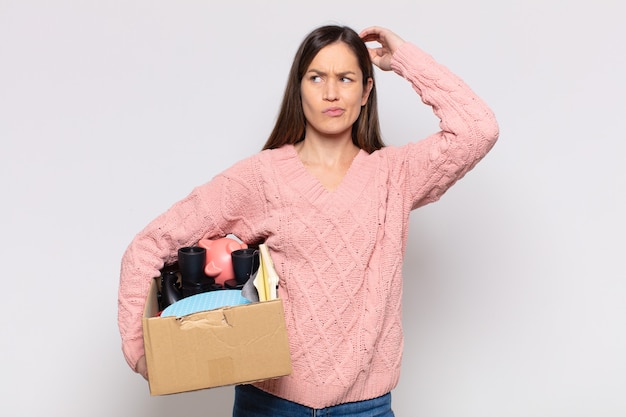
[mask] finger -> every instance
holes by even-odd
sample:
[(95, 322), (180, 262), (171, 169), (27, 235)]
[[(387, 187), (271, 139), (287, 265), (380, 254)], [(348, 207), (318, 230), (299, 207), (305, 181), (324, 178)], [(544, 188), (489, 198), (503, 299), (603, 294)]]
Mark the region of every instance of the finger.
[(383, 37), (381, 36), (382, 32), (382, 28), (376, 26), (372, 26), (361, 31), (359, 35), (365, 43), (366, 42), (374, 41), (378, 41)]
[(384, 56), (386, 51), (382, 48), (368, 48), (368, 52), (372, 61), (377, 60)]
[(380, 37), (376, 34), (367, 34), (369, 35), (362, 36), (361, 39), (365, 42), (379, 41)]
[(359, 36), (363, 37), (366, 36), (374, 34), (378, 34), (382, 32), (383, 30), (384, 29), (378, 26), (371, 26), (366, 28), (365, 28), (360, 32)]
[(372, 63), (377, 67), (383, 70), (386, 70), (386, 66), (385, 62), (387, 54), (381, 49), (379, 48), (377, 49), (369, 49), (370, 58)]
[(382, 44), (384, 42), (383, 37), (377, 34), (370, 34), (363, 37), (361, 38), (363, 42), (378, 42)]

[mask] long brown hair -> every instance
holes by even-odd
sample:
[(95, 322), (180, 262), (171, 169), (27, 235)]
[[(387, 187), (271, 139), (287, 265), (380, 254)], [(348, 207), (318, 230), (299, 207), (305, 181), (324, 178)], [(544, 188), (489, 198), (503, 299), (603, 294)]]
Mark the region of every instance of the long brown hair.
[[(373, 66), (367, 48), (362, 40), (355, 31), (347, 27), (330, 25), (317, 28), (306, 37), (301, 44), (296, 54), (289, 74), (283, 99), (276, 123), (263, 149), (272, 149), (280, 147), (286, 144), (294, 144), (304, 139), (306, 122), (302, 106), (302, 102), (300, 89), (303, 76), (313, 59), (322, 48), (338, 41), (345, 43), (354, 53), (356, 57), (363, 75), (363, 88), (367, 87), (368, 78), (374, 79)], [(356, 146), (370, 153), (385, 146), (381, 138), (377, 106), (376, 86), (374, 82), (367, 102), (361, 109), (361, 113), (352, 128), (352, 140)]]

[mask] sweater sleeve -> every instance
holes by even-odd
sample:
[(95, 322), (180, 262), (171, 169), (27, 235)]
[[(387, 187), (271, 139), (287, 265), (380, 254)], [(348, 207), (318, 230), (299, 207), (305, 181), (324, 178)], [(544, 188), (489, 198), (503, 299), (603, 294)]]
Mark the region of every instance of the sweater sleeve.
[(461, 79), (416, 46), (407, 42), (395, 52), (392, 62), (392, 69), (409, 81), (424, 103), (432, 107), (435, 114), (440, 120), (440, 131), (418, 142), (405, 145), (400, 155), (404, 159), (397, 165), (408, 169), (404, 176), (412, 196), (411, 209), (436, 201), (456, 182), (460, 179), (480, 161), (494, 145), (499, 135), (499, 129), (493, 112)]
[(122, 341), (122, 349), (126, 360), (133, 370), (136, 370), (137, 361), (144, 353), (142, 326), (142, 314), (151, 280), (158, 275), (163, 265), (176, 261), (178, 248), (196, 244), (204, 235), (211, 238), (222, 237), (231, 233), (248, 242), (254, 239), (252, 225), (259, 224), (265, 210), (265, 203), (256, 171), (255, 164), (258, 159), (253, 157), (242, 161), (205, 184), (195, 188), (187, 197), (176, 203), (169, 209), (151, 222), (135, 236), (122, 257), (118, 298), (118, 324)]

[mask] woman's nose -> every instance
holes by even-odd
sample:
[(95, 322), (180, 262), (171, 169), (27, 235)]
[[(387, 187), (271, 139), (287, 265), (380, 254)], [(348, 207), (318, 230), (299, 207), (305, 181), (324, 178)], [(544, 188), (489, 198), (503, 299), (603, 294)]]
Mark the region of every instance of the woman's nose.
[(337, 88), (336, 81), (332, 80), (329, 80), (325, 85), (324, 94), (323, 99), (329, 101), (334, 101), (338, 99)]

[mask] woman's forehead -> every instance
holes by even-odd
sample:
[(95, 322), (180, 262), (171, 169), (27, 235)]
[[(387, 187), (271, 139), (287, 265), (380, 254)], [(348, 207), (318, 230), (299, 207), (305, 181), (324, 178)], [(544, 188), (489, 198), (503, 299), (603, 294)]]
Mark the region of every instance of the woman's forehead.
[(343, 42), (335, 42), (324, 47), (314, 56), (307, 70), (316, 70), (324, 72), (332, 69), (335, 72), (350, 72), (361, 73), (359, 63), (355, 53), (348, 45)]

